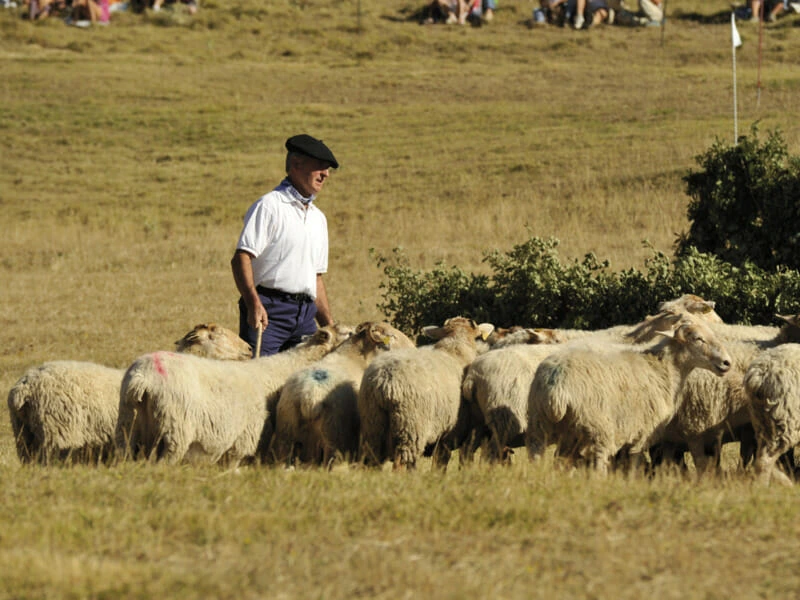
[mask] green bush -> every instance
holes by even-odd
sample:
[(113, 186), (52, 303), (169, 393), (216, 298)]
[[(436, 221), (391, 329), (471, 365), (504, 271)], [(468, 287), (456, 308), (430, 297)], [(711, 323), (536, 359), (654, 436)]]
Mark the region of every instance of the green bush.
[(800, 164), (800, 157), (788, 157), (786, 145), (779, 132), (772, 132), (764, 143), (759, 143), (755, 127), (750, 137), (742, 136), (736, 146), (724, 145), (718, 141), (705, 153), (696, 158), (703, 170), (688, 174), (684, 179), (691, 200), (687, 212), (691, 225), (689, 232), (678, 240), (677, 251), (679, 255), (694, 247), (701, 252), (713, 254), (727, 262), (741, 266), (748, 262), (769, 270), (784, 266), (794, 269), (800, 268)]
[(645, 315), (654, 313), (659, 303), (690, 292), (717, 302), (717, 313), (727, 322), (774, 324), (774, 315), (800, 311), (800, 272), (783, 268), (770, 273), (750, 263), (736, 266), (690, 247), (672, 261), (663, 253), (654, 251), (642, 271), (631, 269), (615, 272), (591, 254), (579, 261), (563, 262), (557, 254), (558, 240), (533, 237), (503, 254), (497, 250), (484, 253), (484, 260), (491, 268), (491, 275), (475, 275), (441, 264), (427, 272), (412, 270), (402, 249), (395, 248), (391, 257), (375, 255), (384, 272), (380, 308), (398, 327), (407, 331), (419, 331), (423, 325), (437, 324), (452, 316), (461, 315), (503, 326), (514, 325), (592, 329), (639, 321)]

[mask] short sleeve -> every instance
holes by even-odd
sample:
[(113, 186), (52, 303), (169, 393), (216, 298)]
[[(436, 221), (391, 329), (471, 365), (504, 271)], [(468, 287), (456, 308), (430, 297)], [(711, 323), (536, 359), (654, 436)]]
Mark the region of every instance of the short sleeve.
[(244, 225), (237, 244), (237, 249), (246, 251), (254, 256), (259, 256), (266, 248), (268, 244), (270, 236), (270, 222), (271, 212), (267, 203), (260, 199), (249, 208), (244, 218)]

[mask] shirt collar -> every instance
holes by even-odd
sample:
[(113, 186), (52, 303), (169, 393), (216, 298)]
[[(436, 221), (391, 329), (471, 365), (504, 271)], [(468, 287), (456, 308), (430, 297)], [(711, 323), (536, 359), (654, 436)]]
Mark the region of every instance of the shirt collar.
[(279, 188), (286, 191), (290, 196), (304, 205), (310, 205), (314, 201), (316, 196), (313, 193), (310, 197), (305, 197), (295, 188), (287, 176), (280, 182)]

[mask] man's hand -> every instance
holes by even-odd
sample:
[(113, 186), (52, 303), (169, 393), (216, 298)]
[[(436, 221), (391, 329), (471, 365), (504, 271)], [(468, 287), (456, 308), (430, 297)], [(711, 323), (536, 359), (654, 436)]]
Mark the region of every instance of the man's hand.
[(248, 324), (254, 329), (258, 329), (258, 325), (261, 324), (262, 329), (266, 330), (268, 323), (268, 313), (259, 299), (252, 308), (248, 306)]

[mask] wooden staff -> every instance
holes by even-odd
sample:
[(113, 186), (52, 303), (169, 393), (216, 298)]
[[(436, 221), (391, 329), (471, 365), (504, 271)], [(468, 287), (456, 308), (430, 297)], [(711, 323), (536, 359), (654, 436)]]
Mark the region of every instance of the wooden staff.
[(254, 346), (253, 357), (254, 359), (259, 357), (261, 348), (262, 341), (263, 325), (259, 322), (257, 325), (257, 339), (255, 347)]

